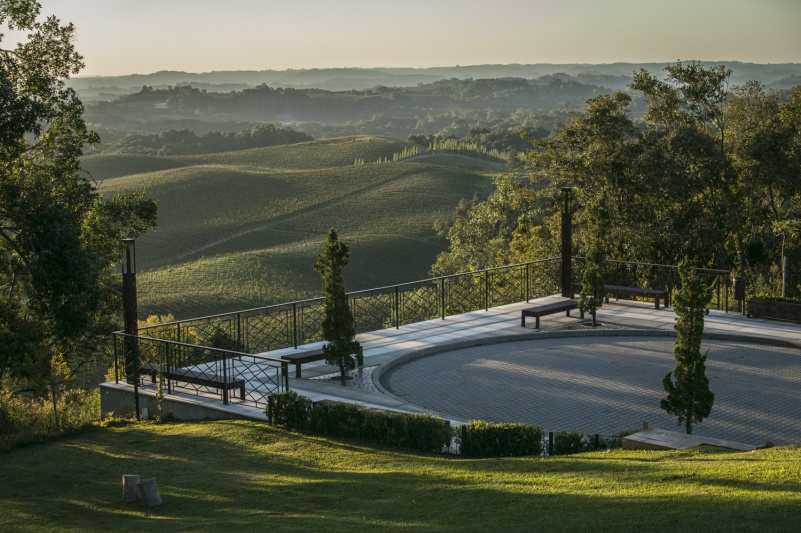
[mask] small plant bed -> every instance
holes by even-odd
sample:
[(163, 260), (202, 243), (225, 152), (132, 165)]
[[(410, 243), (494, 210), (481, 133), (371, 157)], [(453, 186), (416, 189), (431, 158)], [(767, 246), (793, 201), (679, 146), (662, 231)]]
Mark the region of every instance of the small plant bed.
[(747, 309), (747, 317), (769, 318), (778, 319), (801, 323), (801, 301), (794, 299), (770, 299), (754, 298), (748, 300)]

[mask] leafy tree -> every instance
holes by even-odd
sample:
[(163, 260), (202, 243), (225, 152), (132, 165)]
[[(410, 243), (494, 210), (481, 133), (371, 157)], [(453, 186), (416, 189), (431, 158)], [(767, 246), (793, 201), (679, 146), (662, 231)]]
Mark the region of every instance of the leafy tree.
[(97, 135), (88, 130), (82, 117), (83, 105), (63, 80), (82, 69), (82, 58), (73, 48), (74, 26), (61, 24), (55, 16), (39, 22), (40, 4), (33, 0), (0, 1), (0, 22), (10, 29), (30, 32), (14, 49), (0, 49), (0, 193), (0, 387), (16, 392), (49, 396), (53, 402), (55, 422), (58, 428), (57, 398), (82, 369), (97, 361), (106, 364), (103, 346), (115, 324), (120, 308), (118, 282), (111, 267), (119, 261), (122, 237), (134, 237), (155, 224), (156, 205), (140, 194), (104, 200), (88, 177), (80, 173), (79, 158), (85, 145), (98, 143)]
[(712, 287), (705, 284), (702, 278), (684, 261), (679, 265), (681, 287), (674, 299), (674, 306), (677, 319), (674, 329), (678, 333), (674, 355), (677, 367), (663, 378), (663, 385), (668, 396), (660, 401), (661, 408), (668, 413), (677, 417), (679, 426), (684, 424), (687, 434), (692, 434), (693, 423), (700, 423), (710, 414), (714, 400), (714, 394), (709, 387), (709, 382), (705, 374), (705, 363), (708, 352), (702, 354), (700, 350), (703, 332), (705, 308), (712, 296)]
[(558, 249), (558, 202), (553, 201), (560, 186), (575, 186), (574, 241), (577, 250), (587, 256), (593, 245), (592, 209), (604, 197), (609, 219), (606, 254), (617, 259), (660, 264), (675, 264), (684, 257), (698, 267), (726, 268), (750, 277), (750, 283), (771, 273), (783, 254), (797, 257), (799, 245), (784, 229), (801, 223), (801, 94), (799, 86), (783, 101), (780, 94), (768, 92), (756, 82), (734, 87), (728, 85), (729, 70), (722, 66), (709, 68), (696, 63), (667, 65), (665, 80), (643, 71), (636, 75), (631, 87), (645, 97), (647, 105), (643, 123), (637, 123), (629, 116), (632, 97), (621, 92), (591, 98), (583, 111), (571, 113), (572, 121), (547, 138), (535, 141), (529, 155), (532, 202), (508, 202), (503, 194), (471, 206), (463, 220), (456, 219), (449, 233), (450, 249), (439, 257), (434, 272), (447, 274), (479, 260), (482, 268), (549, 257)]
[(363, 362), (362, 346), (355, 339), (354, 319), (348, 302), (342, 278), (342, 269), (349, 261), (349, 247), (339, 241), (335, 229), (331, 228), (328, 234), (327, 242), (324, 252), (319, 254), (314, 266), (323, 279), (323, 288), (325, 295), (325, 317), (323, 323), (323, 339), (328, 342), (323, 348), (326, 363), (339, 366), (342, 381), (346, 376), (346, 372), (355, 368), (357, 363), (362, 366)]
[(512, 174), (505, 174), (494, 179), (496, 189), (485, 202), (478, 202), (476, 197), (469, 203), (463, 200), (457, 208), (453, 223), (447, 230), (447, 237), (451, 244), (450, 249), (439, 254), (431, 271), (436, 275), (444, 275), (458, 272), (473, 271), (504, 264), (511, 260), (510, 248), (515, 238), (515, 231), (522, 231), (526, 224), (521, 224), (520, 217), (533, 217), (539, 200), (538, 195), (526, 184), (521, 176)]

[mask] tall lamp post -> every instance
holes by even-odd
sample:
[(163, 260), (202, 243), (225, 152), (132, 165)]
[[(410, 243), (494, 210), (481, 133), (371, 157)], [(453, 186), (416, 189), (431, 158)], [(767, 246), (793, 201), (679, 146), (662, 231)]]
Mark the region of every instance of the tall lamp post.
[(561, 235), (562, 239), (561, 255), (562, 259), (561, 266), (561, 277), (562, 297), (572, 298), (573, 294), (572, 285), (572, 215), (570, 209), (570, 193), (573, 187), (562, 187), (561, 190), (563, 194), (564, 202), (562, 216), (562, 222)]
[(137, 420), (139, 420), (138, 371), (138, 346), (137, 337), (138, 333), (137, 310), (135, 239), (131, 238), (122, 239), (124, 247), (123, 252), (123, 316), (125, 337), (124, 338), (125, 370), (127, 382), (134, 386), (135, 410)]

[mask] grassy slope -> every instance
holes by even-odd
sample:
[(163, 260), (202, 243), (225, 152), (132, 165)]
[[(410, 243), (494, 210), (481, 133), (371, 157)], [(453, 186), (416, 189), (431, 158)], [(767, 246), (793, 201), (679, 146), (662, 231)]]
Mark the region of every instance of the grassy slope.
[[(353, 166), (355, 158), (371, 161), (401, 151), (406, 143), (373, 137), (350, 137), (294, 145), (201, 156), (149, 159), (143, 156), (102, 155), (87, 157), (82, 164), (96, 179), (108, 176), (101, 185), (102, 192), (112, 194), (147, 188), (149, 196), (159, 200), (159, 228), (138, 240), (140, 315), (172, 313), (178, 318), (211, 314), (319, 295), (321, 282), (311, 267), (330, 227), (336, 227), (341, 239), (352, 247), (351, 263), (344, 272), (349, 291), (424, 278), (437, 253), (443, 250), (446, 242), (433, 233), (432, 224), (437, 217), (449, 216), (460, 198), (489, 192), (491, 182), (489, 175), (498, 168), (481, 162), (452, 157), (461, 167), (446, 164), (441, 160)], [(114, 164), (136, 170), (128, 175)]]
[[(801, 498), (801, 449), (794, 447), (739, 453), (709, 449), (680, 452), (603, 452), (546, 459), (534, 458), (463, 460), (382, 450), (288, 433), (254, 422), (226, 421), (159, 425), (145, 424), (103, 429), (2, 455), (0, 494), (0, 531), (82, 531), (137, 530), (199, 531), (322, 530), (326, 531), (407, 530), (466, 531), (797, 531)], [(164, 505), (150, 510), (122, 502), (121, 474), (156, 477)]]

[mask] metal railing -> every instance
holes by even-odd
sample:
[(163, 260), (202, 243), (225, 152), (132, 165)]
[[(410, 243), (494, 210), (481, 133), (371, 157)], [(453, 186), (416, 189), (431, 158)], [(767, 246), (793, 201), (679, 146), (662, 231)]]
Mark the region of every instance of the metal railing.
[[(550, 295), (560, 291), (560, 258), (551, 258), (542, 260), (434, 278), (397, 285), (348, 293), (348, 299), (353, 313), (356, 332), (362, 333), (445, 317)], [(223, 314), (178, 321), (140, 328), (141, 335), (194, 345), (219, 346), (247, 353), (259, 353), (322, 341), (322, 322), (324, 318), (324, 298), (311, 299)]]
[[(237, 402), (259, 407), (267, 405), (269, 395), (288, 390), (288, 363), (279, 359), (224, 349), (179, 342), (161, 338), (130, 335), (117, 331), (114, 335), (114, 360), (115, 382), (126, 381), (140, 383), (144, 386), (150, 386), (166, 395), (178, 391), (219, 398), (225, 404)], [(126, 359), (133, 361), (128, 370), (130, 377), (126, 372)]]
[[(673, 289), (679, 289), (681, 284), (677, 266), (615, 260), (607, 260), (604, 275), (604, 280), (606, 284), (649, 289), (668, 290), (668, 301), (671, 306)], [(732, 284), (730, 278), (730, 272), (726, 270), (702, 268), (695, 268), (696, 272), (700, 273), (713, 288), (713, 298), (709, 305), (711, 309), (729, 311), (729, 302), (734, 298)], [(582, 277), (584, 257), (573, 257), (573, 276), (574, 282), (580, 282)]]
[[(125, 380), (124, 360), (127, 351), (129, 366), (136, 366), (135, 370), (150, 369), (150, 385), (156, 385), (155, 368), (165, 394), (177, 390), (220, 396), (224, 404), (233, 400), (257, 406), (266, 406), (271, 393), (289, 390), (287, 361), (255, 354), (322, 341), (322, 323), (324, 318), (324, 297), (172, 322), (140, 328), (138, 337), (115, 332), (114, 343), (116, 381)], [(348, 293), (357, 334), (481, 310), (561, 293), (561, 257), (421, 280), (414, 282)], [(672, 291), (680, 286), (677, 266), (608, 260), (605, 275), (606, 284)], [(698, 269), (716, 287), (710, 308), (729, 310), (729, 299), (733, 296), (728, 270)], [(573, 257), (573, 281), (581, 281), (584, 257)], [(192, 376), (194, 372), (217, 377), (216, 386)], [(131, 365), (130, 350), (136, 350), (138, 365)], [(136, 376), (138, 384), (148, 382), (147, 375)]]

